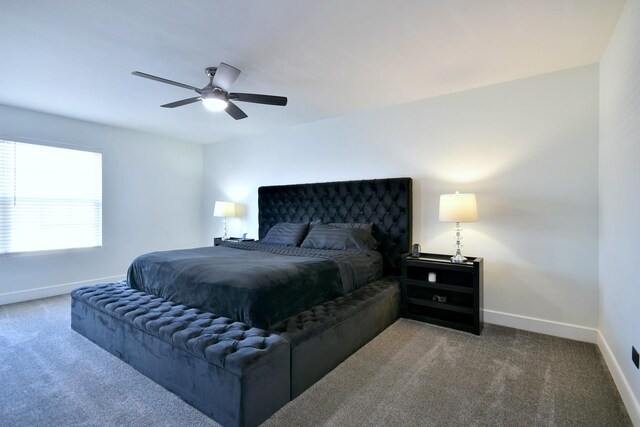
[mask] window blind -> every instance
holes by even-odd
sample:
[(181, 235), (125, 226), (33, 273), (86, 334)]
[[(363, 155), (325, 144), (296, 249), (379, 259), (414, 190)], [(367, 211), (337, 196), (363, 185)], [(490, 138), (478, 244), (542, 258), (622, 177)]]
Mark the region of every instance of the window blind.
[(97, 247), (102, 246), (102, 159), (100, 153), (67, 148), (0, 140), (0, 254), (80, 248)]

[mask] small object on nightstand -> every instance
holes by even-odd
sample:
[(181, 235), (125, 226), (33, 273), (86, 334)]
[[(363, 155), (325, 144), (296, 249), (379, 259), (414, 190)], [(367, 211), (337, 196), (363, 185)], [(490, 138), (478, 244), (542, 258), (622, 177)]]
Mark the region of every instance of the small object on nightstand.
[(440, 303), (445, 303), (447, 302), (447, 298), (446, 296), (434, 295), (432, 299), (432, 301)]
[(419, 244), (414, 244), (412, 247), (411, 256), (415, 258), (417, 258), (420, 256), (421, 248)]
[(408, 318), (468, 332), (480, 335), (483, 327), (483, 259), (478, 257), (468, 257), (467, 261), (458, 263), (452, 263), (449, 256), (445, 255), (421, 253), (419, 258), (414, 258), (408, 254), (402, 258), (402, 290), (401, 294), (402, 316)]

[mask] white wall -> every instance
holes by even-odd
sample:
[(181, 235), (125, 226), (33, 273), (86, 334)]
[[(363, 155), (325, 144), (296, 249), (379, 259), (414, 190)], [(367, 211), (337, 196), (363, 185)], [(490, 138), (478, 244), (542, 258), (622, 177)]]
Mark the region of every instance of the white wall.
[(600, 149), (599, 153), (600, 225), (600, 330), (603, 338), (611, 352), (610, 368), (626, 401), (629, 413), (640, 427), (640, 371), (631, 363), (631, 345), (635, 346), (640, 352), (640, 277), (635, 269), (637, 265), (638, 247), (640, 240), (640, 168), (638, 164), (640, 160), (640, 0), (628, 0), (613, 36), (600, 63)]
[[(414, 178), (414, 241), (421, 243), (424, 251), (452, 253), (453, 241), (452, 225), (438, 222), (438, 196), (458, 190), (477, 193), (480, 222), (465, 225), (463, 253), (485, 257), (485, 309), (593, 328), (598, 324), (598, 191), (597, 158), (598, 130), (598, 67), (593, 65), (358, 114), (288, 128), (264, 135), (207, 145), (204, 152), (204, 243), (222, 232), (221, 220), (211, 217), (214, 200), (227, 199), (247, 204), (247, 216), (230, 224), (233, 235), (247, 230), (250, 236), (257, 236), (257, 188), (262, 185), (408, 176)], [(520, 319), (489, 312), (492, 321), (505, 324)], [(587, 328), (585, 339), (595, 341), (595, 331)]]
[(134, 256), (150, 251), (182, 247), (197, 246), (202, 238), (202, 146), (118, 128), (81, 121), (0, 105), (0, 139), (29, 138), (101, 149), (103, 164), (103, 248), (56, 254), (0, 257), (0, 304), (62, 293), (74, 287), (74, 283), (91, 281), (123, 275)]

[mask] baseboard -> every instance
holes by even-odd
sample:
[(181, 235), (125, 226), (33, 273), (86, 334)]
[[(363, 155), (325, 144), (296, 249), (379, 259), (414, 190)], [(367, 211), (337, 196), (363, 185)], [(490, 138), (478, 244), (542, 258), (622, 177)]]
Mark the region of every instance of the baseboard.
[(489, 323), (555, 336), (596, 344), (598, 341), (598, 329), (542, 319), (484, 309), (484, 321)]
[(640, 405), (609, 346), (601, 332), (597, 329), (559, 322), (500, 312), (492, 310), (484, 310), (484, 318), (485, 322), (534, 332), (582, 341), (597, 344), (619, 392), (634, 426), (640, 427)]
[(632, 422), (636, 427), (640, 427), (640, 404), (633, 392), (619, 364), (605, 338), (599, 330), (598, 332), (598, 345), (605, 361), (625, 405)]
[(72, 290), (78, 287), (116, 281), (124, 279), (124, 275), (107, 277), (84, 281), (62, 284), (51, 286), (5, 293), (0, 294), (0, 305), (4, 305), (31, 300), (55, 296), (69, 293)]

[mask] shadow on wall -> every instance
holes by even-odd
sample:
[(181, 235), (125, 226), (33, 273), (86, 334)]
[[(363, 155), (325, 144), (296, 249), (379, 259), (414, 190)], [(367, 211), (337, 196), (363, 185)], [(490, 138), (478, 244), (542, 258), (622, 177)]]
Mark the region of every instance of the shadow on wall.
[[(593, 313), (597, 308), (597, 240), (598, 232), (596, 182), (583, 179), (592, 175), (579, 169), (591, 167), (589, 161), (566, 164), (571, 147), (558, 149), (548, 142), (534, 152), (527, 150), (520, 151), (515, 159), (506, 160), (508, 156), (485, 155), (472, 160), (468, 155), (461, 161), (453, 154), (436, 172), (430, 171), (416, 178), (421, 198), (414, 198), (415, 212), (423, 213), (414, 217), (414, 242), (421, 243), (424, 252), (454, 253), (453, 224), (440, 222), (438, 216), (439, 195), (457, 191), (475, 193), (477, 197), (479, 222), (463, 224), (463, 255), (485, 257), (485, 308), (494, 310), (591, 326), (593, 322)], [(466, 168), (465, 173), (455, 173), (458, 167)]]

